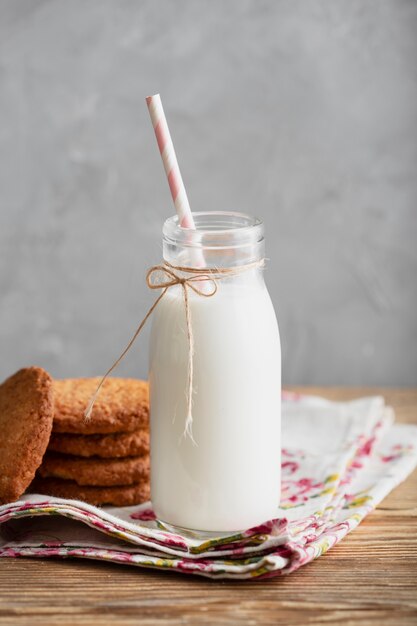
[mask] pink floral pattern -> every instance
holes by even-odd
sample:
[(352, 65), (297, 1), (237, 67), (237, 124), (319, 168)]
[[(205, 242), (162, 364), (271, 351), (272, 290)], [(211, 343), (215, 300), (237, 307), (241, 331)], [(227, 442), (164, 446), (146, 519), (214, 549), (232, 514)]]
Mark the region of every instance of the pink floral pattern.
[[(284, 423), (284, 448), (282, 452), (282, 495), (276, 518), (243, 532), (211, 538), (195, 536), (191, 538), (169, 532), (156, 518), (150, 503), (135, 507), (100, 509), (81, 502), (28, 494), (16, 503), (0, 506), (0, 556), (5, 558), (28, 557), (71, 557), (95, 559), (216, 578), (261, 579), (290, 573), (322, 555), (356, 527), (390, 491), (410, 473), (417, 463), (417, 426), (392, 426), (392, 418), (379, 397), (340, 405), (320, 399), (287, 394), (283, 403)], [(340, 427), (329, 436), (327, 432), (328, 419), (336, 420)], [(311, 441), (318, 429), (321, 436), (312, 447)], [(285, 437), (290, 441), (297, 441), (297, 448), (286, 444)]]

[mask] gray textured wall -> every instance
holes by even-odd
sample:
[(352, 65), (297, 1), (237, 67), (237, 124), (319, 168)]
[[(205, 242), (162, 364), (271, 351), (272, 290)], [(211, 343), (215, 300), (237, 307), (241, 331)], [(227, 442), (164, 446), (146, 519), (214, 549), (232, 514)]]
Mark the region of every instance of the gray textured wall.
[[(101, 374), (123, 346), (152, 299), (143, 284), (145, 268), (159, 260), (161, 223), (173, 210), (143, 98), (148, 94), (161, 92), (193, 210), (234, 209), (261, 215), (266, 221), (269, 264), (267, 278), (279, 318), (283, 344), (285, 383), (410, 384), (417, 383), (417, 252), (416, 239), (417, 167), (417, 2), (398, 0), (117, 0), (0, 0), (0, 374), (4, 377), (24, 364), (39, 363), (59, 377)], [(125, 375), (146, 374), (147, 333), (118, 372)]]

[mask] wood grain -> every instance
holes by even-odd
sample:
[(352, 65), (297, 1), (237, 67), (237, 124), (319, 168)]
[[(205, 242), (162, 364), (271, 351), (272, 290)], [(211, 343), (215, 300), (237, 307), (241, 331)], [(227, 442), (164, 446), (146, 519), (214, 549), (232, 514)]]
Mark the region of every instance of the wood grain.
[[(417, 473), (404, 482), (352, 533), (324, 556), (287, 577), (266, 581), (220, 582), (180, 575), (86, 561), (54, 561), (5, 559), (0, 561), (0, 624), (58, 624), (63, 625), (115, 624), (172, 625), (241, 625), (271, 624), (296, 625), (323, 624), (396, 626), (417, 625)], [(346, 399), (380, 392), (395, 409), (398, 421), (417, 424), (417, 390), (381, 389), (299, 388), (303, 392), (315, 393), (334, 399)]]

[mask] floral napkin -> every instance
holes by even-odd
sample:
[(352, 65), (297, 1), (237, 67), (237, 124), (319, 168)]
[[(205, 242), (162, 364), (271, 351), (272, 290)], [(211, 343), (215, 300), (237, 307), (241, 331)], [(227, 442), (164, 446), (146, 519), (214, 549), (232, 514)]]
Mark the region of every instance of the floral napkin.
[(336, 403), (315, 397), (286, 394), (283, 400), (282, 496), (275, 518), (247, 531), (215, 537), (184, 536), (170, 532), (156, 519), (150, 502), (140, 506), (118, 508), (112, 507), (98, 508), (79, 501), (28, 494), (15, 503), (0, 506), (0, 557), (81, 557), (200, 575), (213, 578), (247, 579), (255, 577), (264, 578), (289, 573), (323, 554), (357, 526), (395, 486), (405, 479), (417, 464), (417, 426), (395, 425), (393, 412), (379, 396), (343, 403)]

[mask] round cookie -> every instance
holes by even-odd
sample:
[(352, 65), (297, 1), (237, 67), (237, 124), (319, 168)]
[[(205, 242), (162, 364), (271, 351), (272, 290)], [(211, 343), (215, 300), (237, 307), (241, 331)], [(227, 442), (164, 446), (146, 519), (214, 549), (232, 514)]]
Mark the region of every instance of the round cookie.
[(143, 503), (150, 499), (150, 489), (149, 482), (145, 482), (137, 484), (108, 487), (86, 486), (80, 486), (74, 481), (51, 478), (46, 478), (36, 477), (31, 486), (31, 492), (58, 497), (85, 501), (90, 504), (98, 506), (102, 505), (125, 506), (130, 506)]
[(25, 491), (31, 482), (46, 450), (51, 432), (53, 419), (53, 386), (51, 377), (46, 371), (38, 367), (28, 367), (20, 370), (0, 385), (0, 504), (11, 502), (19, 498)]
[(138, 457), (129, 457), (121, 459), (108, 458), (104, 459), (95, 457), (89, 458), (76, 457), (55, 453), (47, 453), (44, 458), (38, 470), (38, 475), (44, 478), (52, 477), (75, 481), (79, 485), (104, 486), (130, 485), (148, 479), (150, 466), (149, 455)]
[(96, 456), (104, 458), (117, 457), (140, 456), (149, 453), (149, 433), (147, 429), (143, 429), (129, 433), (119, 433), (103, 435), (82, 435), (59, 433), (52, 433), (49, 443), (48, 450), (71, 455), (86, 457)]
[(80, 434), (103, 434), (135, 431), (147, 425), (149, 416), (148, 382), (134, 379), (110, 378), (106, 379), (96, 400), (90, 419), (86, 420), (84, 414), (89, 403), (100, 382), (100, 378), (54, 380), (55, 398), (55, 410), (53, 426), (53, 432)]

